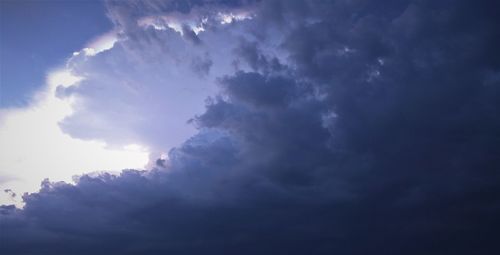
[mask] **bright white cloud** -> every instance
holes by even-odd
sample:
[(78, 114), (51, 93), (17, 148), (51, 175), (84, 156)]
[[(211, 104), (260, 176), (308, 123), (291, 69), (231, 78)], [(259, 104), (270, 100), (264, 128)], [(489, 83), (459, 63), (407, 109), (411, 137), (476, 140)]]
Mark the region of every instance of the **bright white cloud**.
[(226, 12), (228, 13), (223, 12), (219, 12), (217, 17), (220, 23), (224, 25), (225, 24), (229, 24), (235, 21), (240, 21), (253, 18), (253, 14), (251, 12), (247, 11), (236, 11), (232, 12)]
[(212, 20), (221, 25), (225, 25), (230, 24), (236, 21), (241, 21), (254, 18), (254, 14), (249, 10), (233, 10), (226, 12), (219, 12), (215, 15), (209, 14), (203, 15), (175, 13), (169, 13), (168, 15), (146, 16), (137, 20), (137, 25), (140, 27), (152, 27), (157, 30), (165, 30), (169, 28), (183, 35), (183, 25), (188, 27), (196, 34), (205, 31), (205, 26)]
[[(21, 195), (25, 192), (33, 192), (38, 190), (41, 181), (45, 178), (49, 178), (54, 181), (64, 181), (71, 182), (72, 176), (92, 171), (103, 170), (119, 170), (127, 168), (143, 168), (148, 161), (148, 149), (138, 145), (129, 145), (123, 148), (111, 149), (104, 142), (93, 140), (87, 141), (76, 139), (62, 132), (58, 123), (73, 112), (72, 103), (73, 97), (59, 98), (55, 96), (58, 86), (67, 87), (76, 86), (84, 79), (71, 74), (70, 70), (62, 69), (50, 73), (47, 78), (47, 83), (44, 89), (37, 94), (29, 107), (20, 109), (4, 109), (0, 111), (0, 204), (14, 204), (21, 205)], [(12, 197), (12, 192), (17, 193), (17, 197)], [(7, 188), (12, 191), (4, 192)]]
[(77, 56), (81, 54), (82, 53), (86, 56), (93, 56), (97, 55), (97, 54), (107, 50), (110, 50), (118, 40), (117, 35), (115, 31), (112, 31), (107, 33), (96, 38), (88, 44), (88, 46), (84, 48), (79, 52), (75, 52), (74, 51), (73, 56)]

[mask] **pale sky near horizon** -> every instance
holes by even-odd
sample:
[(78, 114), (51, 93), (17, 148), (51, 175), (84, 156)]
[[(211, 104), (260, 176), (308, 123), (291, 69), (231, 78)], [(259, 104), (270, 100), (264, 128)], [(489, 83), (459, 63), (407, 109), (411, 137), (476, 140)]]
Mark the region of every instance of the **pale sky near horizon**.
[[(72, 86), (80, 80), (71, 76), (70, 71), (65, 69), (65, 63), (73, 51), (79, 51), (95, 37), (112, 29), (111, 23), (106, 16), (103, 3), (99, 1), (85, 1), (73, 3), (50, 1), (1, 1), (0, 6), (0, 167), (0, 204), (21, 204), (23, 192), (36, 192), (43, 178), (50, 178), (55, 181), (71, 181), (72, 176), (86, 172), (108, 169), (113, 170), (129, 167), (143, 167), (147, 158), (147, 149), (135, 150), (113, 150), (106, 148), (105, 142), (76, 140), (61, 131), (57, 123), (72, 112), (69, 100), (56, 98), (54, 91), (58, 85)], [(109, 157), (115, 158), (113, 163)]]
[[(130, 144), (117, 148), (110, 148), (104, 141), (76, 139), (63, 132), (59, 126), (59, 122), (74, 112), (74, 99), (70, 97), (62, 98), (57, 96), (57, 89), (75, 87), (85, 78), (72, 75), (72, 69), (64, 66), (59, 68), (47, 67), (46, 79), (42, 86), (36, 89), (27, 106), (0, 109), (0, 187), (2, 191), (0, 197), (0, 204), (13, 204), (22, 205), (22, 193), (37, 191), (42, 181), (47, 177), (52, 181), (59, 181), (72, 182), (73, 176), (96, 171), (117, 171), (128, 168), (143, 169), (149, 160), (148, 148), (137, 144)], [(85, 48), (81, 53), (92, 50), (94, 54), (112, 47), (112, 42), (102, 40)], [(3, 88), (8, 89), (9, 85)]]

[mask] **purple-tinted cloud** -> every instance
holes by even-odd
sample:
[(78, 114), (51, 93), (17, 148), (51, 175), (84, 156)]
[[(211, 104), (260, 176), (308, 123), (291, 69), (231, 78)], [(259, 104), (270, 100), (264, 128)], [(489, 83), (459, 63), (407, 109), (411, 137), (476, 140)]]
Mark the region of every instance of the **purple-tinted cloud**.
[[(6, 206), (0, 207), (3, 249), (6, 254), (164, 254), (463, 254), (498, 254), (496, 229), (500, 226), (498, 151), (500, 95), (496, 80), (490, 77), (500, 71), (498, 16), (494, 14), (498, 6), (493, 1), (384, 1), (384, 5), (370, 1), (262, 1), (255, 10), (255, 19), (240, 24), (247, 33), (245, 40), (228, 40), (235, 45), (227, 59), (246, 63), (247, 69), (215, 71), (218, 54), (210, 53), (220, 92), (206, 101), (205, 110), (190, 121), (199, 131), (170, 152), (167, 158), (150, 171), (125, 170), (119, 175), (82, 176), (76, 185), (45, 181), (40, 192), (25, 196), (26, 207), (21, 210)], [(112, 98), (104, 85), (111, 70), (105, 70), (80, 92), (87, 108), (103, 102), (90, 88), (102, 88), (110, 101), (134, 96), (133, 92), (123, 92), (110, 85), (121, 97)], [(179, 12), (189, 13), (193, 6), (204, 6), (198, 1), (171, 1), (171, 5), (179, 4)], [(145, 90), (164, 91), (160, 86), (145, 85), (137, 92), (143, 96)], [(148, 130), (161, 142), (168, 137), (159, 130)], [(201, 44), (189, 47), (202, 47), (214, 43), (200, 33)], [(134, 69), (122, 63), (120, 73), (133, 73)], [(156, 122), (148, 120), (143, 123), (163, 125), (166, 119), (158, 117)], [(162, 34), (156, 42), (175, 40)], [(115, 102), (98, 115), (107, 116)], [(129, 12), (138, 12), (143, 7), (141, 2)], [(115, 120), (122, 126), (130, 118)], [(285, 59), (275, 52), (286, 52)], [(140, 77), (150, 85), (149, 77)]]

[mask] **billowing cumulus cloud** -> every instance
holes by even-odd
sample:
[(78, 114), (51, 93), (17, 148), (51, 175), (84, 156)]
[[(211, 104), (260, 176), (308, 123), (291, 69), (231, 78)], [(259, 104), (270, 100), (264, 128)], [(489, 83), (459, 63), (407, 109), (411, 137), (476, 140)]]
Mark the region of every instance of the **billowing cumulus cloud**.
[[(93, 60), (76, 64), (79, 71), (89, 75), (87, 82), (70, 93), (81, 100), (81, 108), (61, 124), (71, 135), (112, 137), (118, 143), (129, 134), (161, 148), (167, 145), (165, 130), (170, 117), (177, 116), (167, 107), (175, 98), (168, 98), (170, 86), (157, 85), (156, 80), (183, 82), (175, 75), (193, 72), (183, 83), (198, 91), (209, 75), (217, 91), (212, 94), (198, 94), (189, 100), (204, 100), (204, 109), (190, 117), (190, 125), (198, 130), (192, 136), (174, 148), (149, 171), (126, 170), (119, 175), (81, 176), (76, 185), (44, 181), (40, 192), (24, 196), (26, 206), (22, 209), (6, 206), (0, 208), (2, 250), (7, 254), (164, 254), (497, 254), (496, 233), (499, 226), (499, 167), (500, 97), (499, 88), (500, 56), (497, 46), (500, 42), (498, 7), (493, 1), (265, 1), (250, 4), (254, 18), (209, 28), (197, 35), (201, 42), (194, 44), (172, 29), (163, 30), (126, 27), (122, 36), (131, 36)], [(170, 8), (186, 15), (204, 10), (244, 9), (246, 3), (224, 1), (206, 7), (202, 1), (172, 1), (120, 6), (120, 11), (131, 16), (115, 16), (123, 24), (135, 24), (132, 19), (172, 12)], [(162, 63), (172, 63), (176, 53), (184, 56), (173, 69), (158, 70), (156, 77), (141, 77), (141, 68), (160, 68)], [(81, 121), (94, 110), (105, 125), (89, 126), (89, 133), (78, 133), (78, 127), (93, 122)], [(175, 47), (155, 62), (149, 47)], [(205, 72), (193, 71), (193, 56), (199, 64), (210, 58)], [(102, 134), (116, 125), (116, 137)], [(153, 64), (133, 65), (125, 61), (143, 61)], [(121, 79), (131, 73), (138, 81)], [(223, 41), (231, 31), (239, 35)], [(159, 110), (146, 114), (156, 104)], [(111, 69), (115, 62), (123, 65)]]
[(71, 136), (83, 139), (101, 139), (112, 145), (119, 146), (130, 143), (147, 144), (156, 157), (181, 143), (196, 132), (195, 127), (188, 123), (195, 115), (203, 113), (206, 98), (218, 94), (217, 78), (235, 71), (232, 54), (237, 46), (237, 42), (247, 35), (245, 22), (251, 22), (251, 18), (225, 22), (219, 16), (224, 14), (241, 13), (244, 7), (222, 5), (220, 10), (214, 9), (217, 5), (193, 7), (193, 14), (177, 5), (171, 6), (166, 3), (146, 2), (135, 2), (119, 2), (109, 2), (109, 15), (116, 24), (115, 39), (113, 47), (97, 55), (90, 57), (86, 54), (76, 53), (67, 63), (74, 73), (86, 78), (78, 87), (70, 87), (61, 92), (60, 96), (71, 96), (75, 98), (75, 112), (60, 123), (61, 128)]

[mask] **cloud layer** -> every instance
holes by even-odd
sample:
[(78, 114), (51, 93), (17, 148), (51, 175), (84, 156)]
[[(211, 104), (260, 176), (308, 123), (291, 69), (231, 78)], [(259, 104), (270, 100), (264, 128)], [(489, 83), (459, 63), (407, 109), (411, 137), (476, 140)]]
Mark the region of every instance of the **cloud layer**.
[[(227, 54), (216, 54), (206, 49), (201, 51), (197, 69), (215, 76), (220, 92), (207, 100), (204, 112), (191, 119), (198, 132), (175, 148), (150, 171), (127, 170), (118, 175), (81, 176), (76, 185), (45, 181), (40, 192), (25, 196), (26, 207), (22, 209), (6, 206), (0, 207), (1, 249), (7, 254), (164, 254), (492, 254), (497, 253), (496, 232), (500, 224), (499, 184), (500, 80), (500, 39), (498, 8), (494, 1), (385, 1), (342, 1), (265, 1), (254, 3), (224, 1), (209, 5), (196, 1), (142, 2), (138, 4), (109, 5), (110, 11), (131, 41), (116, 50), (139, 49), (137, 56), (148, 58), (140, 44), (149, 41), (148, 48), (175, 44), (175, 37), (191, 42), (170, 29), (160, 30), (134, 27), (140, 17), (176, 12), (186, 14), (224, 10), (252, 8), (253, 18), (222, 27), (213, 26), (196, 35), (200, 41), (189, 47), (208, 47), (215, 50), (229, 42), (231, 47)], [(104, 70), (79, 91), (71, 92), (85, 102), (85, 108), (64, 124), (72, 135), (77, 131), (70, 126), (88, 112), (104, 109), (98, 115), (126, 130), (138, 131), (128, 117), (140, 115), (156, 100), (163, 106), (162, 98), (144, 99), (129, 109), (138, 113), (111, 118), (109, 109), (121, 104), (104, 105), (94, 90), (112, 72), (89, 64), (89, 68)], [(160, 148), (165, 136), (160, 129), (167, 119), (159, 116), (156, 122), (146, 121), (152, 128), (141, 138), (151, 142), (154, 135)], [(107, 100), (121, 100), (130, 94), (117, 84), (102, 87), (121, 94)], [(243, 35), (225, 41), (212, 34), (230, 33), (232, 29)], [(147, 91), (163, 93), (162, 87), (146, 85), (136, 90), (142, 95)], [(219, 60), (219, 56), (233, 65), (212, 73)], [(80, 135), (100, 136), (98, 132)]]

